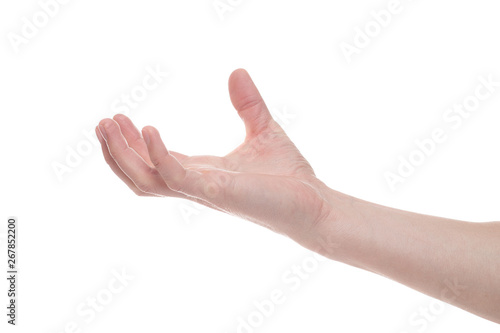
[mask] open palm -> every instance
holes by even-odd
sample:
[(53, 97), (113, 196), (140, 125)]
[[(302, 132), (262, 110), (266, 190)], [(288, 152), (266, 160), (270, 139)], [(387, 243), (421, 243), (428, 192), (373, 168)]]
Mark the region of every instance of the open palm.
[(145, 127), (141, 134), (125, 115), (117, 115), (112, 119), (103, 119), (95, 130), (101, 143), (105, 159), (115, 173), (138, 195), (165, 196), (186, 198), (219, 210), (247, 219), (293, 238), (303, 244), (305, 236), (313, 230), (315, 226), (329, 215), (331, 210), (323, 194), (324, 184), (316, 178), (312, 168), (288, 137), (281, 127), (273, 120), (262, 98), (247, 72), (241, 69), (233, 72), (229, 80), (229, 90), (232, 103), (245, 124), (246, 130), (246, 137), (243, 143), (224, 157), (210, 156), (188, 156), (166, 149), (157, 130), (150, 126)]

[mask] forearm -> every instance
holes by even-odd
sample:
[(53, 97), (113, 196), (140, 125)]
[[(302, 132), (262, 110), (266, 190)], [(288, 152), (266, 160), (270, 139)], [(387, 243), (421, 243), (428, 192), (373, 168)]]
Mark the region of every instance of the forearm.
[(328, 200), (334, 212), (329, 220), (318, 226), (319, 237), (323, 239), (321, 246), (323, 254), (332, 259), (365, 269), (394, 280), (435, 298), (439, 299), (500, 324), (500, 222), (472, 223), (407, 212), (374, 204), (330, 190)]

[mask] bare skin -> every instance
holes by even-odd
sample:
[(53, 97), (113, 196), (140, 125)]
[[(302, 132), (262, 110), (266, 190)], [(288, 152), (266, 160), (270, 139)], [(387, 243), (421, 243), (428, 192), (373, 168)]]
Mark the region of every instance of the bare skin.
[(300, 244), (327, 257), (379, 274), (492, 321), (500, 324), (500, 222), (474, 223), (412, 213), (370, 203), (333, 190), (316, 178), (314, 171), (283, 130), (272, 118), (262, 98), (247, 72), (240, 69), (233, 72), (229, 80), (229, 90), (232, 103), (245, 124), (246, 137), (243, 143), (225, 156), (188, 156), (167, 150), (155, 128), (148, 126), (140, 132), (125, 115), (117, 115), (112, 119), (103, 119), (96, 130), (106, 162), (117, 176), (138, 196), (180, 197), (249, 220), (291, 238)]

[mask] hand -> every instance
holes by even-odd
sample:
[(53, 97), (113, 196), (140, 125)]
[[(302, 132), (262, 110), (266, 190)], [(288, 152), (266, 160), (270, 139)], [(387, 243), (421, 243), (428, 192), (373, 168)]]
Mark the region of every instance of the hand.
[(208, 156), (187, 156), (166, 149), (157, 130), (152, 127), (145, 127), (141, 134), (127, 117), (118, 114), (113, 119), (103, 119), (96, 130), (106, 160), (114, 172), (138, 195), (165, 196), (185, 198), (249, 220), (288, 236), (304, 246), (328, 257), (381, 275), (493, 321), (500, 323), (499, 237), (500, 233), (500, 222), (472, 223), (407, 212), (367, 202), (330, 189), (315, 177), (314, 171), (280, 127), (272, 118), (258, 91), (245, 70), (237, 70), (229, 78), (229, 89), (232, 103), (245, 124), (246, 138), (242, 144), (224, 157)]
[(241, 69), (233, 72), (229, 80), (229, 89), (231, 101), (245, 125), (246, 137), (243, 143), (224, 157), (208, 156), (188, 156), (168, 150), (163, 143), (157, 130), (150, 126), (145, 127), (141, 134), (126, 116), (117, 114), (114, 119), (103, 119), (95, 130), (101, 143), (105, 159), (117, 176), (124, 181), (137, 195), (177, 197), (191, 200), (208, 206), (249, 220), (292, 238), (310, 249), (315, 246), (315, 233), (317, 225), (329, 217), (331, 222), (331, 208), (326, 198), (329, 189), (316, 178), (312, 168), (271, 115), (255, 85), (246, 71)]

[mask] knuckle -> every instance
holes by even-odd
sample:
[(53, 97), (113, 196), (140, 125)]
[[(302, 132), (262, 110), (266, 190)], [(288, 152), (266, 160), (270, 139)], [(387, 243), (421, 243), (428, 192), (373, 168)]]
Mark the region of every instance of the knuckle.
[(136, 195), (140, 197), (147, 196), (146, 193), (143, 192), (138, 189), (133, 189), (133, 191)]
[(165, 155), (157, 156), (159, 155), (154, 155), (152, 156), (151, 157), (151, 162), (152, 162), (154, 167), (161, 167), (161, 166), (166, 158), (169, 156)]
[(155, 168), (160, 166), (161, 165), (161, 161), (157, 158), (152, 158), (152, 160), (151, 160), (153, 164), (153, 165)]
[(262, 106), (263, 105), (263, 101), (261, 98), (254, 96), (249, 96), (241, 101), (239, 106), (240, 112), (244, 112), (248, 110), (252, 109), (258, 106)]
[(137, 146), (141, 145), (144, 140), (142, 136), (140, 135), (138, 135), (132, 139), (131, 145), (133, 146)]
[(113, 166), (115, 163), (114, 159), (109, 155), (105, 155), (104, 158), (105, 158), (105, 162), (110, 166)]
[(173, 191), (178, 192), (185, 193), (185, 189), (182, 184), (181, 182), (175, 181), (171, 181), (166, 185)]
[(150, 193), (153, 191), (153, 187), (150, 185), (146, 183), (142, 182), (135, 182), (135, 184), (137, 188), (140, 192), (144, 194), (149, 193)]

